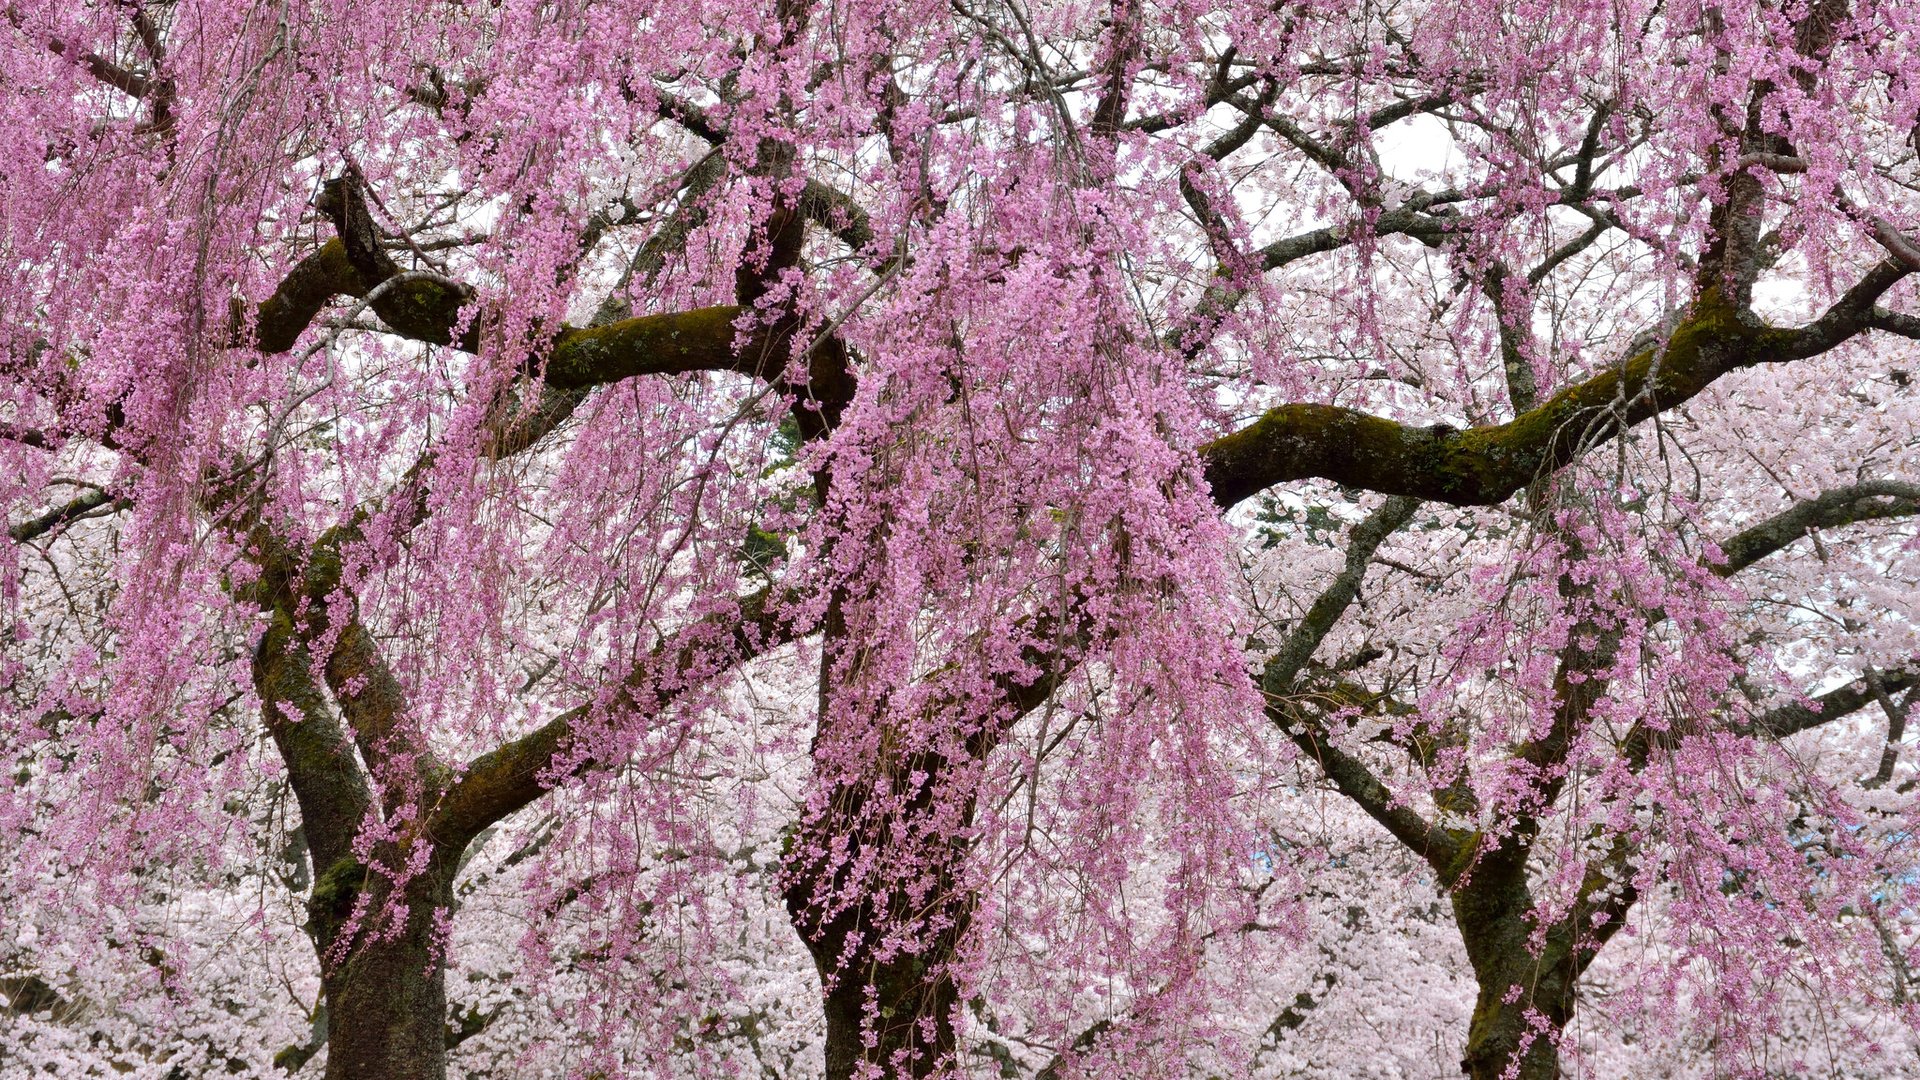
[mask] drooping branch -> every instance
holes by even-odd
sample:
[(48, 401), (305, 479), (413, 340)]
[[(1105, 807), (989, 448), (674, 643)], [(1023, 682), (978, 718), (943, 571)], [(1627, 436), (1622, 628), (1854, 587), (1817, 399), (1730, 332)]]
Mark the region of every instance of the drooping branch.
[(726, 158), (716, 150), (702, 157), (682, 175), (674, 209), (641, 245), (597, 307), (589, 325), (593, 327), (603, 327), (632, 317), (630, 293), (636, 280), (651, 286), (675, 254), (683, 250), (694, 232), (707, 222), (710, 210), (710, 194), (727, 173)]
[[(1629, 832), (1615, 832), (1609, 841), (1606, 852), (1587, 867), (1570, 911), (1547, 931), (1548, 944), (1568, 957), (1573, 977), (1577, 978), (1597, 956), (1599, 951), (1621, 928), (1640, 895), (1631, 867), (1639, 846)], [(1910, 697), (1920, 686), (1920, 660), (1889, 673), (1869, 670), (1864, 676), (1813, 699), (1811, 704), (1795, 703), (1779, 707), (1735, 728), (1740, 734), (1781, 739), (1850, 715), (1876, 702), (1890, 709), (1890, 741), (1898, 738), (1898, 726), (1904, 719), (1904, 708), (1889, 705), (1889, 694), (1905, 691)], [(1619, 747), (1630, 769), (1637, 773), (1646, 767), (1655, 744), (1666, 736), (1643, 721), (1632, 726)], [(1866, 783), (1869, 787), (1884, 783), (1893, 770), (1889, 754), (1883, 754), (1880, 771)]]
[[(503, 401), (490, 428), (489, 452), (503, 457), (526, 449), (570, 414), (584, 391), (637, 376), (731, 370), (812, 393), (812, 379), (789, 385), (784, 378), (787, 331), (768, 329), (744, 337), (735, 327), (743, 309), (731, 305), (678, 313), (644, 316), (583, 328), (564, 328), (551, 340), (541, 371), (541, 399), (528, 411)], [(368, 295), (399, 272), (383, 250), (352, 175), (331, 184), (325, 206), (342, 235), (297, 267), (262, 309), (259, 342), (290, 347), (313, 316), (337, 293)], [(371, 761), (404, 752), (417, 761), (427, 791), (443, 787), (451, 775), (400, 728), (405, 716), (405, 697), (365, 627), (351, 617), (339, 634), (324, 669), (364, 755)], [(569, 754), (575, 726), (590, 714), (583, 706), (479, 760), (448, 796), (435, 833), (464, 839), (539, 795), (555, 756)], [(289, 601), (304, 600), (315, 633), (325, 626), (326, 607), (342, 584), (342, 559), (375, 516), (390, 515), (403, 532), (419, 522), (430, 504), (426, 485), (434, 456), (430, 453), (406, 473), (391, 494), (320, 537), (296, 574), (287, 553), (280, 553)], [(467, 293), (438, 286), (422, 291), (407, 282), (374, 309), (404, 337), (477, 349), (472, 325), (454, 341)], [(763, 595), (747, 602), (751, 610), (729, 634), (733, 659), (748, 657), (776, 639)], [(845, 378), (844, 350), (830, 340), (810, 350), (811, 366), (832, 380)], [(664, 679), (672, 684), (701, 663), (691, 642), (666, 652), (674, 658)], [(647, 679), (637, 672), (618, 688), (614, 709), (638, 707), (635, 694)], [(836, 385), (822, 388), (837, 408), (850, 395)], [(270, 538), (258, 548), (263, 553), (278, 550)]]
[[(1243, 302), (1251, 289), (1224, 277), (1213, 281), (1185, 319), (1165, 336), (1168, 347), (1192, 357), (1205, 345), (1209, 331)], [(1360, 234), (1348, 225), (1336, 225), (1317, 228), (1269, 242), (1258, 250), (1256, 264), (1262, 272), (1279, 269), (1309, 257), (1342, 249), (1354, 243)], [(1381, 212), (1368, 227), (1368, 234), (1376, 238), (1401, 234), (1435, 246), (1446, 236), (1446, 221), (1413, 208), (1422, 201), (1412, 199), (1409, 206)], [(1216, 225), (1209, 232), (1218, 233), (1223, 226)], [(1230, 132), (1221, 138), (1228, 141), (1236, 132)]]
[(1587, 867), (1570, 910), (1548, 930), (1547, 936), (1552, 946), (1561, 950), (1568, 957), (1573, 977), (1578, 979), (1597, 957), (1600, 951), (1624, 925), (1628, 914), (1639, 899), (1639, 890), (1633, 879), (1632, 862), (1640, 848), (1630, 833), (1621, 831), (1613, 834), (1605, 854)]
[[(1872, 480), (1831, 490), (1799, 502), (1718, 544), (1726, 561), (1709, 568), (1719, 576), (1730, 577), (1782, 551), (1816, 529), (1839, 527), (1864, 521), (1920, 515), (1920, 486), (1892, 480)], [(1812, 708), (1796, 703), (1775, 710), (1736, 730), (1749, 734), (1769, 734), (1781, 737), (1845, 716), (1890, 693), (1920, 685), (1920, 679), (1897, 673), (1873, 672), (1818, 699)], [(1634, 724), (1620, 741), (1620, 751), (1636, 773), (1645, 766), (1661, 734), (1643, 721)], [(1663, 608), (1647, 612), (1649, 625), (1667, 618)], [(1874, 679), (1879, 679), (1879, 692), (1875, 692)]]
[(1588, 541), (1560, 515), (1549, 515), (1548, 533), (1560, 543), (1565, 554), (1554, 586), (1564, 610), (1574, 618), (1558, 651), (1552, 686), (1552, 716), (1545, 731), (1522, 741), (1513, 751), (1514, 759), (1532, 766), (1527, 785), (1534, 804), (1515, 808), (1513, 829), (1502, 842), (1519, 848), (1531, 843), (1538, 829), (1538, 813), (1556, 801), (1568, 779), (1566, 763), (1582, 732), (1588, 728), (1595, 708), (1609, 691), (1612, 671), (1625, 635), (1624, 618), (1607, 614), (1617, 597), (1603, 596), (1596, 580), (1579, 569), (1591, 561)]

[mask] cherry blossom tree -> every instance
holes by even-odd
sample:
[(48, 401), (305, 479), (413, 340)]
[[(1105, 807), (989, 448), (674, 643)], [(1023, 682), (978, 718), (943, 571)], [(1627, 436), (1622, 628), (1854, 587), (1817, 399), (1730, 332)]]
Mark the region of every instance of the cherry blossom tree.
[[(995, 1070), (1041, 1076), (1255, 1072), (1325, 996), (1247, 977), (1255, 941), (1307, 951), (1326, 886), (1298, 818), (1322, 784), (1364, 816), (1345, 827), (1445, 906), (1475, 988), (1457, 1059), (1470, 1076), (1554, 1076), (1586, 1054), (1575, 1006), (1594, 997), (1731, 1071), (1765, 1069), (1779, 1018), (1842, 999), (1876, 1039), (1914, 1022), (1914, 764), (1903, 751), (1917, 685), (1912, 274), (1920, 270), (1920, 15), (1898, 2), (884, 4), (12, 2), (0, 23), (0, 424), (9, 525), (0, 831), (34, 969), (3, 986), (42, 1054), (86, 1018), (115, 1051), (180, 1070), (255, 1060), (342, 1077), (441, 1078), (460, 1051), (502, 1039), (575, 1076), (819, 1068), (832, 1079)], [(818, 1016), (739, 1005), (801, 948)], [(270, 967), (312, 1014), (293, 1024), (234, 989)], [(101, 1006), (136, 981), (158, 996), (146, 1015)], [(159, 1039), (169, 1016), (241, 1036)], [(261, 943), (252, 969), (207, 922)], [(483, 948), (514, 926), (515, 961)]]

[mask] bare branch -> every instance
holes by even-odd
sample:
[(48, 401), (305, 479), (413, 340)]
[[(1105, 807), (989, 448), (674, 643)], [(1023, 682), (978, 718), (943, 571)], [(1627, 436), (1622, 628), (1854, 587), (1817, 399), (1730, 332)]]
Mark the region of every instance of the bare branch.
[[(1900, 693), (1920, 684), (1920, 659), (1898, 669), (1878, 672), (1874, 678), (1863, 676), (1814, 698), (1810, 704), (1794, 703), (1775, 708), (1736, 728), (1740, 733), (1775, 738), (1786, 738), (1832, 721), (1843, 718), (1876, 701), (1880, 693)], [(1874, 688), (1876, 680), (1880, 686), (1879, 692)]]
[(1782, 550), (1818, 529), (1839, 527), (1859, 522), (1920, 515), (1920, 484), (1888, 480), (1865, 482), (1824, 492), (1814, 498), (1804, 500), (1744, 530), (1720, 545), (1726, 561), (1712, 569), (1720, 576), (1728, 577)]

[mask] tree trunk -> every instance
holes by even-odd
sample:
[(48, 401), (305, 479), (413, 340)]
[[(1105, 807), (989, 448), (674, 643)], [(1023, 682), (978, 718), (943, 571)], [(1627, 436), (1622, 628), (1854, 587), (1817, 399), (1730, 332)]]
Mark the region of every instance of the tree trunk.
[(1475, 869), (1475, 876), (1452, 893), (1453, 910), (1479, 987), (1461, 1070), (1473, 1080), (1558, 1080), (1561, 1072), (1556, 1042), (1572, 1015), (1574, 976), (1573, 957), (1561, 935), (1549, 934), (1544, 948), (1536, 953), (1532, 947), (1532, 900), (1520, 869), (1486, 866)]
[[(929, 839), (914, 824), (933, 810), (946, 763), (935, 754), (913, 757), (906, 769), (922, 778), (908, 805), (875, 821), (862, 815), (875, 777), (840, 785), (827, 810), (804, 820), (786, 863), (784, 897), (790, 921), (812, 956), (822, 980), (826, 1031), (825, 1080), (941, 1077), (953, 1072), (957, 991), (947, 967), (971, 921), (977, 898), (957, 884), (967, 845), (957, 838)], [(874, 871), (859, 871), (865, 847), (904, 837), (918, 837), (916, 853), (923, 862), (910, 883), (864, 876)], [(966, 796), (958, 814), (963, 823), (971, 823), (975, 804)], [(882, 956), (877, 946), (890, 939), (897, 945)]]
[(824, 984), (830, 987), (822, 997), (826, 1026), (825, 1061), (827, 1080), (851, 1080), (864, 1076), (918, 1079), (943, 1075), (950, 1069), (956, 1044), (954, 1025), (957, 991), (951, 979), (932, 972), (924, 954), (894, 956), (882, 964), (867, 957), (864, 963), (839, 966), (845, 933), (823, 935), (819, 942), (808, 942)]
[[(328, 1018), (326, 1080), (444, 1080), (446, 1073), (446, 999), (444, 958), (435, 946), (435, 911), (451, 909), (452, 860), (438, 860), (408, 886), (406, 926), (378, 940), (363, 926), (343, 960), (329, 953), (362, 888), (369, 880), (365, 866), (344, 859), (319, 876), (308, 904), (315, 944), (320, 953)], [(377, 896), (371, 910), (380, 908)], [(363, 922), (373, 924), (371, 913)]]
[[(1514, 985), (1525, 986), (1526, 974), (1515, 970), (1505, 977), (1481, 981), (1461, 1068), (1473, 1080), (1503, 1080), (1511, 1075), (1516, 1080), (1557, 1080), (1561, 1075), (1557, 1049), (1553, 1040), (1559, 1036), (1566, 1022), (1565, 1015), (1555, 1016), (1552, 1010), (1540, 1007), (1545, 1003), (1530, 1003), (1526, 990), (1511, 1005), (1504, 1000)], [(1530, 1004), (1542, 1013), (1547, 1030), (1535, 1030), (1526, 1015)], [(1517, 1058), (1518, 1069), (1509, 1074)]]
[[(929, 872), (938, 882), (919, 908), (903, 891), (894, 890), (884, 908), (864, 897), (827, 916), (820, 908), (822, 873), (839, 877), (845, 864), (803, 864), (791, 861), (785, 893), (790, 920), (815, 962), (824, 988), (822, 1004), (826, 1023), (825, 1080), (854, 1080), (861, 1077), (910, 1078), (914, 1080), (948, 1075), (953, 1069), (958, 990), (945, 968), (970, 923), (974, 896), (955, 888), (951, 863)], [(895, 951), (880, 960), (873, 946), (890, 931), (882, 911), (912, 911), (919, 933), (911, 951)], [(960, 854), (949, 848), (938, 854), (949, 857)]]

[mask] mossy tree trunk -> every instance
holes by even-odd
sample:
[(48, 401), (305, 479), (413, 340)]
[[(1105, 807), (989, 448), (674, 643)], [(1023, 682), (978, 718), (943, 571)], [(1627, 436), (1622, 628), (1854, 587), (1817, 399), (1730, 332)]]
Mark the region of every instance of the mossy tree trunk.
[[(435, 931), (436, 915), (451, 912), (454, 859), (435, 859), (426, 871), (404, 886), (405, 916), (398, 926), (384, 927), (378, 915), (387, 898), (379, 892), (381, 878), (349, 859), (336, 864), (318, 877), (309, 904), (310, 930), (321, 961), (323, 993), (328, 1014), (326, 1079), (331, 1080), (444, 1080), (447, 1069), (447, 1005), (444, 962)], [(363, 889), (375, 889), (357, 927), (344, 945), (339, 941)]]
[(1558, 1042), (1575, 1011), (1578, 980), (1610, 932), (1580, 934), (1582, 920), (1596, 910), (1583, 899), (1573, 912), (1539, 932), (1540, 915), (1526, 881), (1524, 857), (1505, 847), (1474, 867), (1471, 876), (1450, 891), (1454, 916), (1476, 978), (1477, 995), (1461, 1069), (1471, 1080), (1557, 1080), (1561, 1075)]

